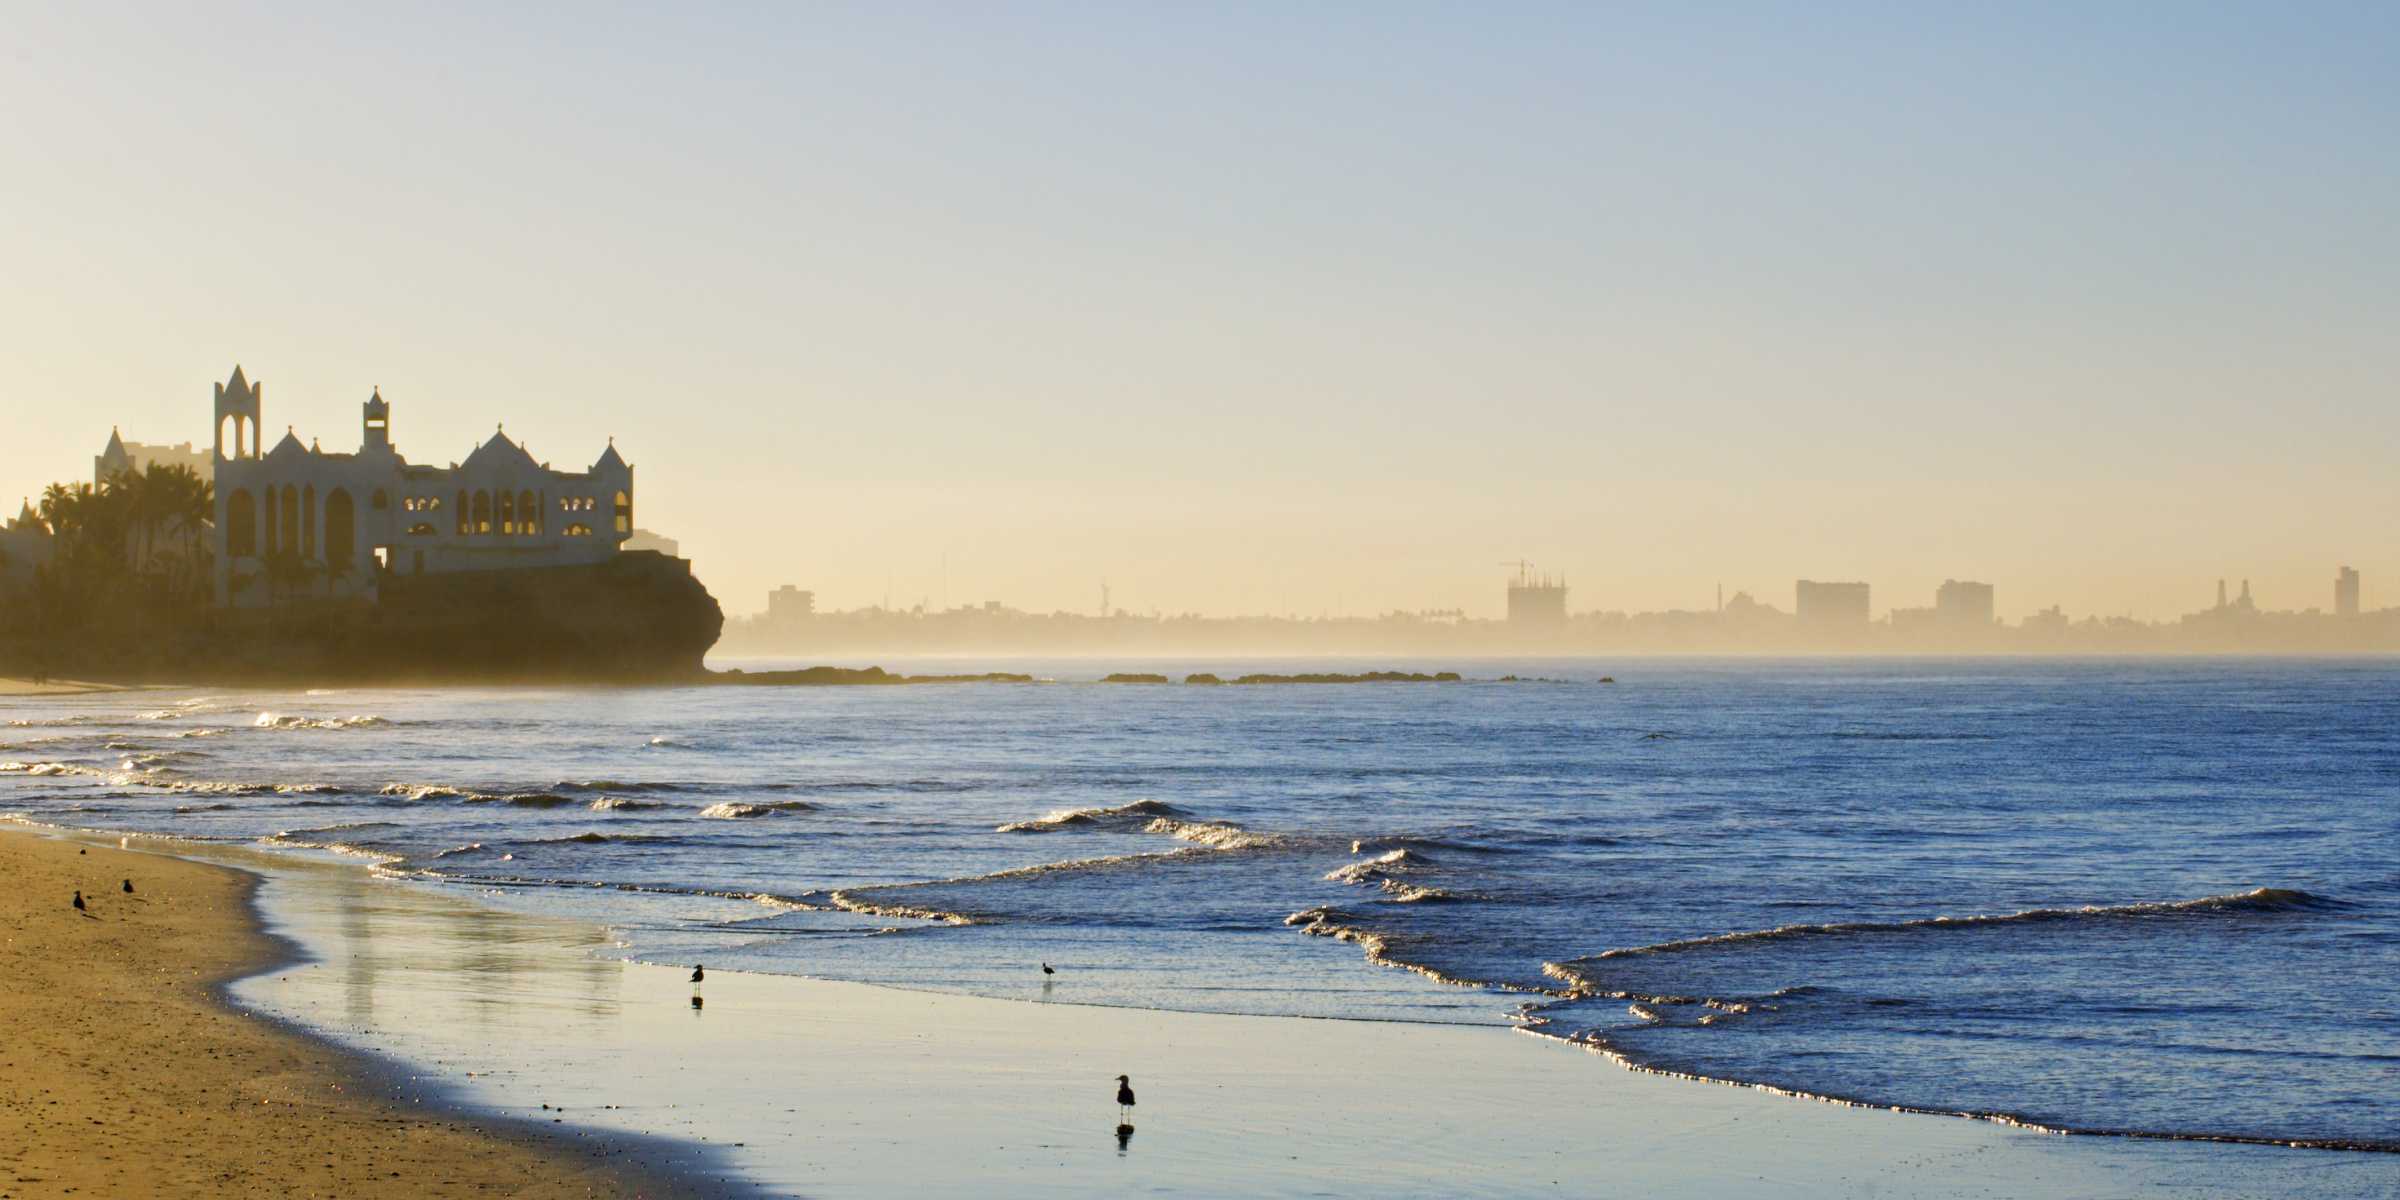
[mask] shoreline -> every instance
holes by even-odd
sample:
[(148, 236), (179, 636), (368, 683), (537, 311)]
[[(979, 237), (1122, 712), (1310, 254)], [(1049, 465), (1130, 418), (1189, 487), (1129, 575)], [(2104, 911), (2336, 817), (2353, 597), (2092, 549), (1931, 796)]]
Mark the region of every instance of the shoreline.
[[(101, 834), (0, 824), (0, 870), (16, 884), (0, 907), (12, 931), (0, 953), (0, 1022), (11, 1030), (0, 1080), (0, 1111), (22, 1119), (15, 1148), (0, 1161), (0, 1197), (80, 1192), (234, 1197), (262, 1194), (694, 1197), (727, 1194), (704, 1179), (698, 1154), (660, 1141), (540, 1128), (530, 1122), (484, 1119), (397, 1067), (236, 1004), (232, 994), (242, 981), (303, 964), (305, 948), (268, 930), (257, 904), (262, 877), (233, 865), (115, 845)], [(78, 914), (66, 901), (82, 890), (90, 911)], [(130, 896), (114, 885), (125, 877), (138, 881)]]
[[(162, 852), (262, 859), (258, 909), (276, 933), (308, 948), (309, 968), (255, 976), (234, 988), (239, 1007), (373, 1057), (479, 1123), (571, 1119), (593, 1133), (710, 1147), (749, 1184), (768, 1194), (861, 1195), (1112, 1194), (1145, 1187), (1253, 1194), (1570, 1195), (1602, 1179), (1652, 1195), (1850, 1195), (1880, 1187), (1912, 1195), (2195, 1196), (2286, 1191), (2303, 1179), (2313, 1195), (2374, 1196), (2400, 1189), (2400, 1163), (2388, 1155), (2306, 1153), (2283, 1148), (2058, 1136), (1957, 1119), (1807, 1103), (1746, 1087), (1709, 1087), (1594, 1062), (1550, 1036), (1514, 1037), (1510, 1029), (1090, 1008), (1047, 986), (1022, 998), (979, 997), (778, 975), (712, 972), (703, 1011), (678, 969), (606, 957), (611, 939), (580, 922), (508, 911), (458, 889), (379, 879), (351, 864), (169, 840)], [(1145, 1088), (1139, 1138), (1113, 1146), (1106, 1130), (1116, 1113), (1082, 1093), (1123, 1070)]]

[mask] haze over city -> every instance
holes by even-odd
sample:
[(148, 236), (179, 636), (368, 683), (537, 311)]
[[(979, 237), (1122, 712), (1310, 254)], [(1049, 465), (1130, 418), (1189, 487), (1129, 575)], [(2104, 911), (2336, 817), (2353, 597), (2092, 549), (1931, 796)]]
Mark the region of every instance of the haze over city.
[(1022, 608), (1142, 611), (1357, 613), (1440, 607), (1499, 616), (1504, 559), (1564, 574), (1580, 609), (1710, 608), (1718, 583), (1788, 607), (1794, 578), (1872, 580), (1880, 608), (1925, 603), (1944, 578), (1991, 580), (2005, 619), (2043, 608), (2161, 618), (2207, 606), (2217, 578), (2247, 579), (2270, 608), (2325, 606), (2337, 563), (2364, 571), (2371, 608), (2400, 573), (2393, 500), (2397, 158), (2388, 7), (2139, 12), (2055, 7), (1927, 18), (1909, 9), (1451, 12), (805, 8), (678, 20), (633, 10), (574, 14), (17, 11), (0, 87), (0, 218), (18, 232), (0, 310), (10, 364), (0, 503), (77, 476), (113, 426), (143, 441), (208, 443), (208, 389), (238, 360), (266, 387), (267, 427), (348, 451), (371, 388), (394, 404), (392, 438), (418, 462), (458, 460), (500, 420), (539, 457), (572, 460), (607, 432), (642, 474), (643, 525), (676, 538), (731, 612), (797, 582), (827, 607), (1002, 600)]

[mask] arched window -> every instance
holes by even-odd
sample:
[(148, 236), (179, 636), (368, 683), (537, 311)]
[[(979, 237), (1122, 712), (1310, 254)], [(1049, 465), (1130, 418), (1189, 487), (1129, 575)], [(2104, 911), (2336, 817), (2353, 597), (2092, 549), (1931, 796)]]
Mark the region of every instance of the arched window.
[(473, 518), (471, 526), (472, 532), (478, 535), (485, 535), (491, 533), (493, 516), (490, 491), (479, 490), (474, 493), (472, 502)]
[(517, 532), (516, 509), (514, 494), (503, 488), (498, 494), (497, 504), (499, 532), (506, 535), (512, 535)]
[(517, 504), (520, 522), (519, 533), (529, 536), (541, 533), (541, 511), (535, 495), (531, 490), (519, 492)]
[(353, 499), (346, 490), (337, 487), (326, 496), (324, 515), (324, 557), (329, 566), (344, 570), (354, 568), (356, 521)]
[(263, 534), (260, 544), (264, 553), (272, 553), (278, 548), (278, 499), (276, 490), (271, 487), (264, 492), (263, 513)]
[(247, 489), (237, 489), (228, 496), (226, 542), (227, 552), (230, 557), (253, 557), (257, 551), (257, 526), (256, 501)]
[(300, 516), (298, 491), (287, 484), (281, 489), (280, 508), (280, 536), (275, 547), (280, 553), (291, 554), (298, 551)]
[(420, 522), (410, 527), (407, 532), (412, 536), (435, 536), (437, 532), (435, 526), (429, 523)]
[(456, 533), (462, 537), (473, 532), (471, 521), (471, 509), (468, 493), (462, 489), (457, 492), (456, 525)]
[(317, 498), (312, 484), (305, 486), (302, 493), (301, 556), (305, 559), (317, 558), (318, 524)]
[(567, 536), (574, 537), (584, 537), (592, 534), (589, 526), (579, 522), (569, 524), (564, 531)]
[(633, 511), (631, 497), (627, 491), (619, 491), (615, 494), (614, 513), (615, 531), (620, 534), (631, 534), (633, 527)]

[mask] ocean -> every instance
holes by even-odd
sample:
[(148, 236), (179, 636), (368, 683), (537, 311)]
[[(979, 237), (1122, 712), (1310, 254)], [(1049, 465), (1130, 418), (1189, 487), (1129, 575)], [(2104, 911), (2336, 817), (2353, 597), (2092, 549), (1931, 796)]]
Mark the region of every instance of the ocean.
[[(626, 958), (1004, 997), (1029, 996), (1052, 964), (1084, 1003), (1197, 1011), (1532, 1027), (1633, 1067), (2057, 1129), (2400, 1151), (2400, 663), (2392, 660), (1576, 660), (1370, 663), (1466, 674), (1465, 683), (1214, 687), (1098, 684), (1109, 671), (1346, 669), (1320, 662), (1007, 662), (1043, 682), (883, 687), (138, 692), (0, 700), (0, 811), (35, 823), (265, 845), (345, 859), (408, 886), (470, 889), (492, 904), (601, 923)], [(993, 669), (980, 663), (906, 663), (910, 672)]]

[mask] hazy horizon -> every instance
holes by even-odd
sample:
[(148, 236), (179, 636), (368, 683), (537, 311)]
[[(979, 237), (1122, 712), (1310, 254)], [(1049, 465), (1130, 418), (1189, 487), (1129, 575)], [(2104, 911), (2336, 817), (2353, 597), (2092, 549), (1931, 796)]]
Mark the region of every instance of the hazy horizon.
[(2008, 621), (2042, 608), (2159, 619), (2208, 607), (2221, 577), (2271, 609), (2329, 608), (2336, 566), (2359, 568), (2369, 609), (2400, 598), (2394, 479), (2400, 91), (2387, 72), (2400, 12), (2378, 6), (2100, 12), (2037, 5), (1992, 12), (1742, 5), (1698, 12), (1532, 5), (1475, 13), (1429, 8), (584, 10), (556, 13), (12, 9), (0, 215), (18, 233), (0, 316), (10, 349), (0, 506), (80, 478), (107, 437), (207, 445), (210, 389), (238, 362), (265, 387), (265, 430), (355, 449), (361, 401), (381, 386), (399, 450), (417, 462), (457, 461), (497, 423), (560, 466), (588, 464), (612, 437), (637, 470), (639, 525), (675, 538), (730, 614), (793, 582), (831, 608), (1000, 601), (1025, 610), (1128, 611), (1366, 615), (1399, 608), (1500, 615), (1508, 560), (1565, 575), (1575, 611), (1705, 609), (1740, 590), (1789, 611), (1795, 578), (1869, 581), (1876, 613), (1928, 604), (1944, 578), (1990, 581)]

